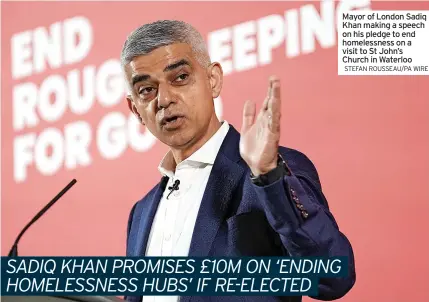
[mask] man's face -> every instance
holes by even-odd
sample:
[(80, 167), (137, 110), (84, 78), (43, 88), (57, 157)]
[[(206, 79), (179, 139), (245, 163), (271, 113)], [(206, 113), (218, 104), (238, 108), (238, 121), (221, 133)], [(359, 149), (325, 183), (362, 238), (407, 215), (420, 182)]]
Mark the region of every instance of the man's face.
[(195, 58), (191, 48), (188, 44), (181, 43), (161, 47), (148, 54), (134, 58), (124, 69), (132, 92), (128, 100), (129, 107), (158, 139), (169, 146), (179, 149), (184, 148), (203, 137), (210, 123), (216, 118), (213, 101), (220, 93), (222, 81), (222, 70), (218, 64), (213, 64), (207, 67), (201, 66)]

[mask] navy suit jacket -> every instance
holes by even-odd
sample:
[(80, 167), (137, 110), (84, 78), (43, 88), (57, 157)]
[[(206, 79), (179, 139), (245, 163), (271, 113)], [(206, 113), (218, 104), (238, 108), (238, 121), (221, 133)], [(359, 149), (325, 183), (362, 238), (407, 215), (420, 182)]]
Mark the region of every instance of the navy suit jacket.
[[(354, 256), (350, 242), (340, 231), (324, 197), (316, 168), (304, 154), (292, 149), (280, 147), (279, 151), (287, 163), (292, 173), (270, 185), (258, 187), (250, 180), (250, 169), (239, 153), (240, 134), (230, 125), (230, 129), (224, 140), (213, 166), (198, 214), (190, 247), (189, 256), (261, 256), (302, 257), (317, 256), (324, 257), (347, 256), (349, 260), (348, 265), (348, 278), (331, 278), (321, 279), (319, 285), (319, 295), (313, 298), (320, 300), (333, 300), (344, 296), (353, 286), (355, 282)], [(166, 176), (141, 200), (136, 203), (131, 211), (128, 223), (127, 244), (127, 257), (144, 257), (152, 223), (159, 203), (168, 180)], [(287, 301), (294, 302), (301, 301), (301, 297), (263, 297), (247, 296), (239, 297), (219, 296), (217, 297), (181, 297), (181, 302), (217, 301), (221, 302), (234, 301)], [(141, 297), (125, 297), (129, 301), (141, 301)], [(295, 205), (302, 203), (301, 210)], [(302, 213), (302, 209), (307, 212), (308, 216)]]

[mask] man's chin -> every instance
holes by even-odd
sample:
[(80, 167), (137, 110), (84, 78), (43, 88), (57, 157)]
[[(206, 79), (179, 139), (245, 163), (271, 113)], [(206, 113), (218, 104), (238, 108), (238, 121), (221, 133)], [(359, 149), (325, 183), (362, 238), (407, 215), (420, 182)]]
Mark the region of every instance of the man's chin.
[(186, 148), (190, 145), (192, 144), (192, 137), (188, 135), (185, 135), (184, 131), (180, 132), (174, 133), (172, 133), (166, 137), (165, 138), (164, 143), (170, 147), (170, 148), (177, 149), (182, 149)]

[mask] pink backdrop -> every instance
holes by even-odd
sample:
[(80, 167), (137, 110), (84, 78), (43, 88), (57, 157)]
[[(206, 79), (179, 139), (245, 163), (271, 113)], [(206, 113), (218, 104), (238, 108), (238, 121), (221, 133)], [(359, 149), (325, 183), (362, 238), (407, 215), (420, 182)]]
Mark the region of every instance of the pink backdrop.
[[(273, 19), (285, 21), (286, 37), (273, 50), (272, 61), (262, 66), (263, 50), (256, 51), (257, 64), (240, 71), (240, 44), (230, 44), (234, 69), (225, 75), (225, 83), (221, 95), (222, 117), (239, 129), (243, 104), (248, 98), (262, 103), (269, 75), (281, 75), (283, 100), (282, 144), (302, 151), (307, 154), (317, 167), (332, 210), (342, 230), (352, 242), (356, 258), (357, 284), (342, 301), (355, 302), (387, 301), (392, 302), (428, 302), (429, 267), (428, 248), (429, 225), (428, 156), (429, 77), (420, 76), (337, 76), (337, 43), (327, 35), (319, 40), (314, 39), (311, 27), (318, 22), (311, 13), (323, 11), (323, 22), (315, 27), (327, 32), (333, 29), (335, 8), (345, 3), (326, 1), (321, 2), (283, 2), (261, 3), (250, 2), (186, 3), (122, 3), (80, 2), (48, 3), (2, 2), (2, 108), (1, 123), (2, 131), (1, 252), (6, 255), (16, 235), (29, 219), (74, 177), (79, 181), (21, 240), (20, 255), (124, 255), (126, 228), (129, 210), (160, 178), (156, 167), (167, 149), (156, 141), (142, 128), (137, 132), (132, 123), (127, 127), (128, 113), (122, 94), (115, 98), (115, 92), (121, 89), (121, 77), (114, 71), (126, 35), (140, 24), (159, 19), (182, 19), (196, 26), (212, 44), (214, 56), (221, 56), (220, 47), (215, 45), (213, 33), (223, 29), (239, 42), (239, 25), (252, 20), (247, 30), (256, 24), (260, 18), (277, 14)], [(19, 128), (19, 121), (25, 106), (18, 103), (17, 91), (27, 93), (26, 100), (35, 99), (33, 94), (18, 86), (30, 82), (36, 84), (38, 96), (43, 83), (49, 76), (60, 93), (62, 85), (92, 65), (97, 75), (94, 81), (88, 78), (84, 91), (98, 91), (104, 103), (95, 98), (94, 104), (83, 114), (75, 114), (68, 106), (58, 120), (47, 122), (45, 107), (54, 111), (59, 101), (53, 97), (42, 105), (41, 96), (35, 112), (39, 120), (38, 125)], [(36, 27), (49, 27), (57, 21), (63, 38), (66, 18), (86, 17), (92, 30), (91, 44), (87, 54), (80, 61), (35, 71), (47, 58), (36, 59), (42, 46), (33, 43)], [(67, 136), (78, 121), (89, 135), (88, 148), (90, 159), (81, 156), (76, 168), (71, 168), (73, 147), (69, 141), (60, 140), (37, 159), (68, 153), (68, 160), (50, 175), (44, 175), (35, 163), (35, 149), (21, 150), (17, 142), (34, 134), (39, 147), (55, 135), (42, 134), (48, 128), (56, 128), (60, 137)], [(428, 2), (371, 2), (355, 1), (354, 8), (429, 10)], [(24, 49), (29, 50), (28, 59), (12, 57), (12, 35), (19, 35), (26, 45), (19, 55), (27, 57)], [(17, 73), (25, 74), (25, 66), (29, 66), (31, 74), (13, 77), (12, 62), (17, 62)], [(110, 160), (104, 157), (124, 145), (123, 152)], [(26, 155), (34, 159), (27, 167), (19, 159)], [(254, 35), (248, 38), (263, 48), (261, 37)], [(102, 122), (111, 112), (116, 113), (102, 127)], [(68, 144), (67, 151), (57, 152), (62, 143)], [(296, 28), (299, 39), (293, 41), (293, 33)], [(58, 46), (52, 34), (52, 49)], [(310, 37), (304, 38), (304, 32), (310, 32)], [(110, 67), (105, 62), (114, 59)], [(110, 95), (111, 105), (105, 105)], [(294, 15), (300, 22), (294, 24)], [(97, 80), (103, 85), (97, 88)], [(97, 144), (99, 138), (105, 143)]]

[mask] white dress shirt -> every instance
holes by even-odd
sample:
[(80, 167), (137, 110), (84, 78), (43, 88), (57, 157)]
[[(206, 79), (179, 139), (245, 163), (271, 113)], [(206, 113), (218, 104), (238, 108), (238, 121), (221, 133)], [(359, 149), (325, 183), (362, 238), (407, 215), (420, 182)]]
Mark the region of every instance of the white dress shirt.
[[(199, 149), (188, 158), (177, 165), (174, 170), (175, 163), (171, 151), (165, 155), (158, 168), (161, 174), (170, 178), (161, 199), (153, 222), (148, 241), (146, 252), (146, 256), (188, 256), (191, 241), (197, 217), (205, 189), (216, 157), (229, 129), (229, 124), (224, 120), (222, 125), (214, 135)], [(143, 301), (160, 302), (176, 302), (179, 300), (177, 296), (145, 296)], [(172, 186), (176, 179), (180, 180), (179, 189), (170, 194), (168, 187)]]

